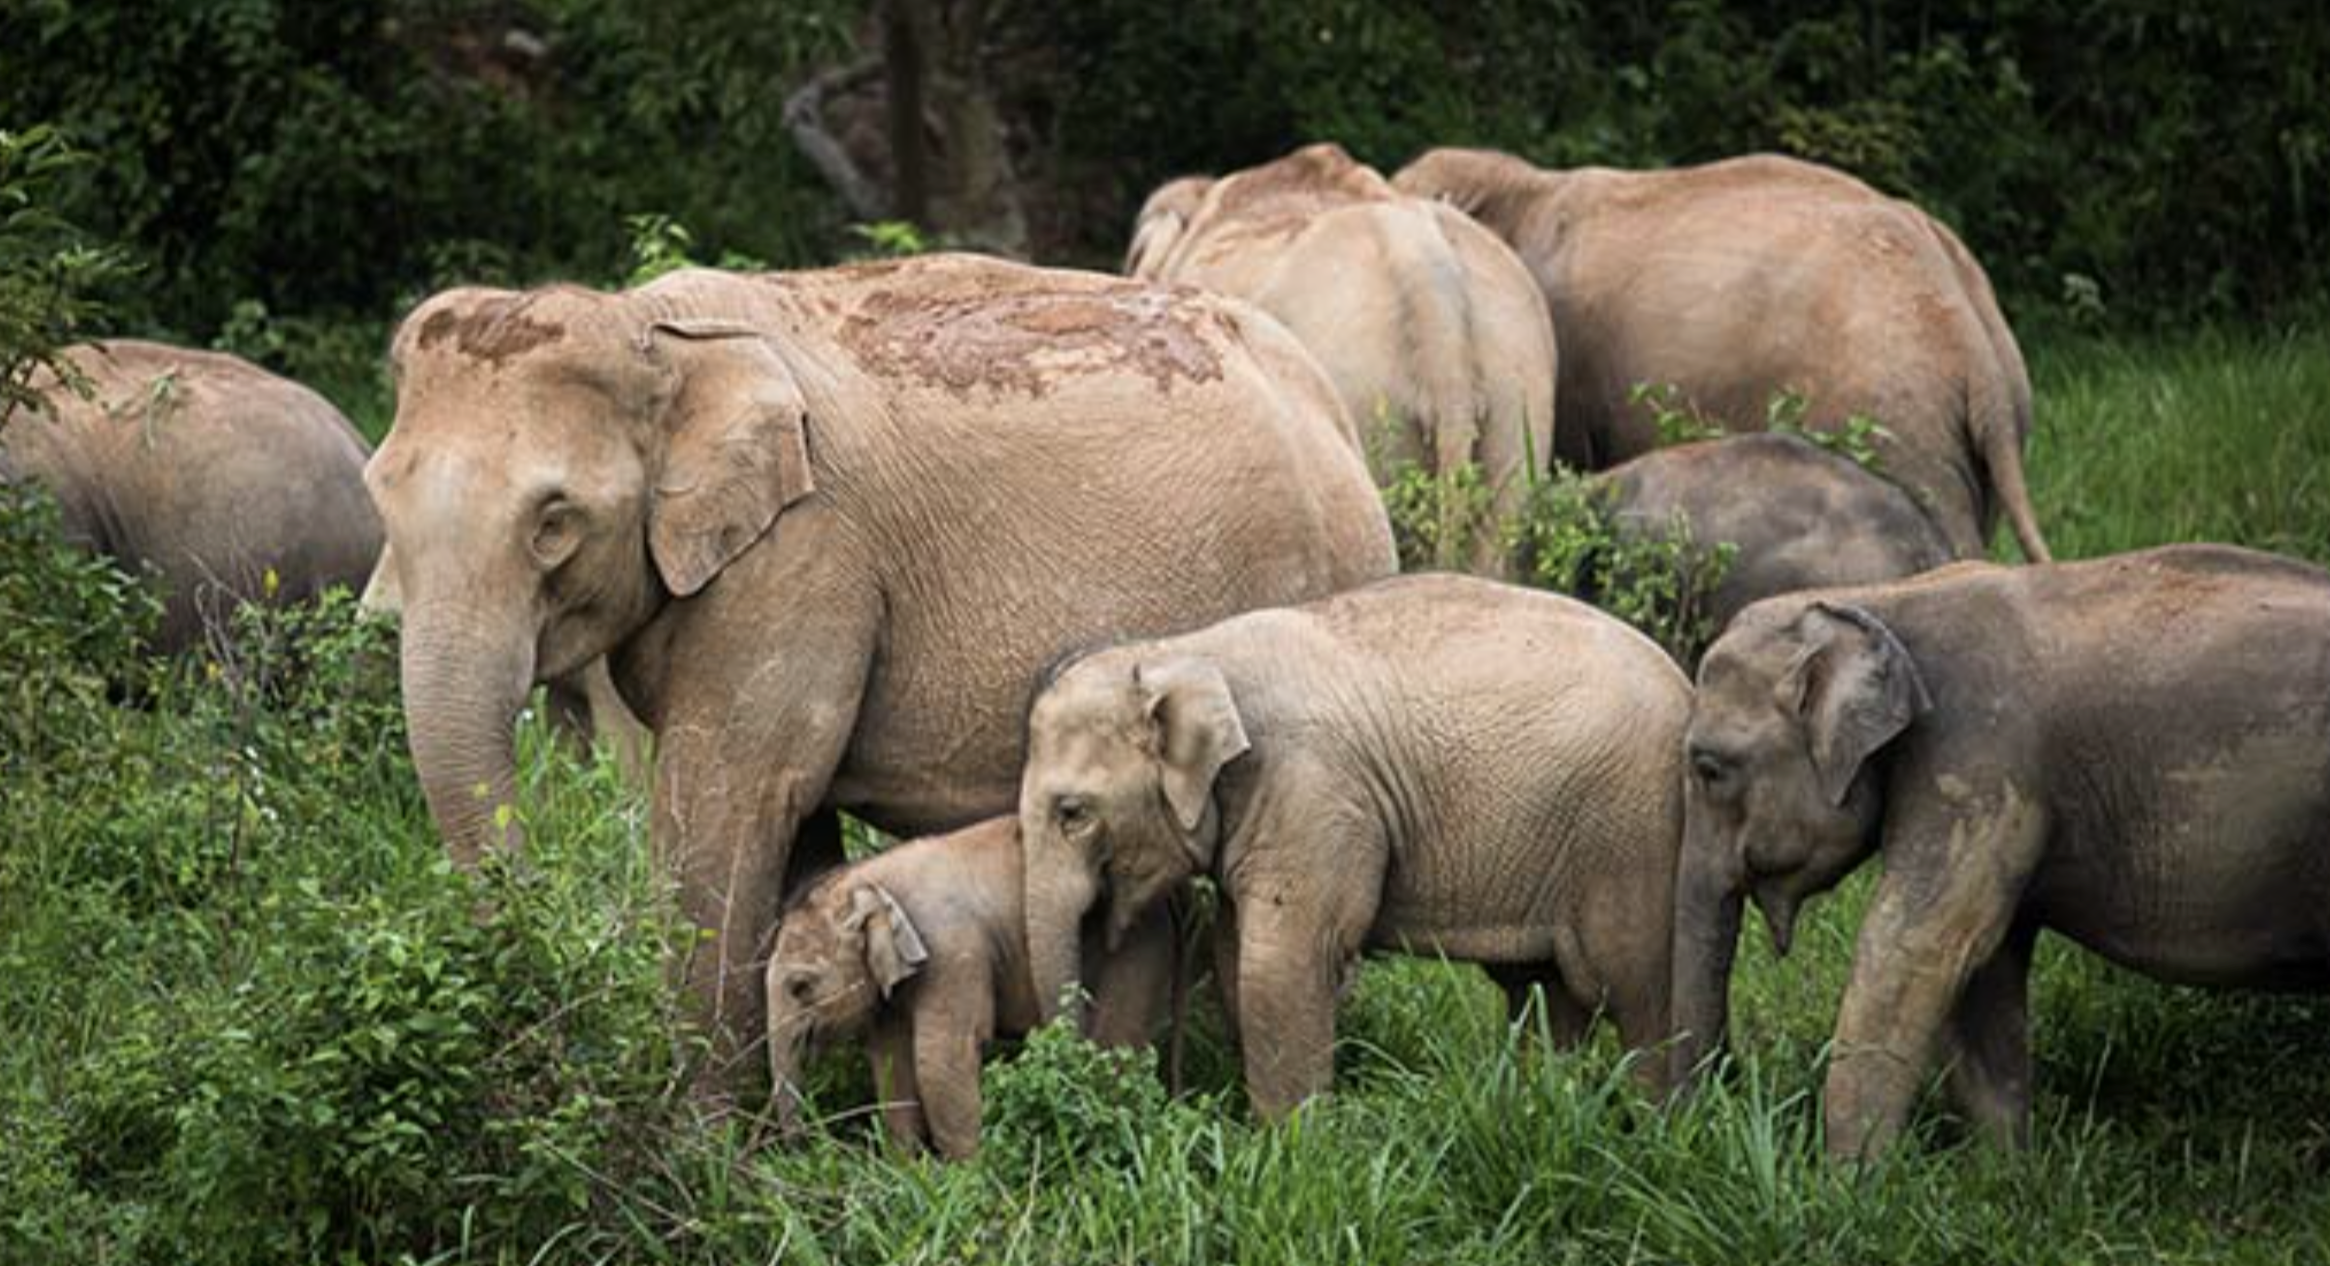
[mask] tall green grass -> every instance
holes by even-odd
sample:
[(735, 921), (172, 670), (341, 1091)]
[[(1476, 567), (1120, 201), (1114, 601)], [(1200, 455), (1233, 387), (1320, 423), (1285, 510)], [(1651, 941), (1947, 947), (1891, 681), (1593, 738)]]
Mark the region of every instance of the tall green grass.
[[(1473, 968), (1407, 959), (1371, 962), (1343, 1007), (1336, 1092), (1275, 1129), (1250, 1121), (1216, 1019), (1200, 1014), (1182, 1099), (1104, 1075), (1075, 1044), (1041, 1042), (990, 1078), (994, 1126), (985, 1158), (955, 1167), (889, 1154), (863, 1107), (865, 1077), (845, 1055), (815, 1081), (826, 1124), (804, 1147), (752, 1152), (744, 1124), (700, 1120), (678, 1093), (662, 958), (673, 937), (668, 894), (646, 861), (642, 806), (605, 761), (578, 762), (530, 725), (523, 738), (529, 855), (472, 880), (448, 870), (414, 789), (377, 637), (329, 613), (301, 636), (256, 625), (225, 669), (90, 688), (113, 643), (87, 644), (88, 617), (27, 622), (39, 593), (0, 586), (0, 671), (55, 690), (4, 696), (47, 711), (0, 764), (0, 1258), (8, 1261), (1690, 1263), (2305, 1261), (2330, 1259), (2330, 1011), (2321, 1003), (2160, 987), (2050, 944), (2036, 981), (2037, 1143), (2018, 1154), (1967, 1141), (1932, 1097), (1912, 1144), (1864, 1174), (1820, 1160), (1817, 1101), (1825, 1046), (1868, 884), (1858, 881), (1808, 912), (1792, 960), (1775, 962), (1752, 920), (1736, 986), (1736, 1064), (1704, 1094), (1672, 1111), (1645, 1102), (1608, 1034), (1581, 1052), (1552, 1052)], [(2196, 536), (2330, 556), (2330, 337), (2210, 333), (2151, 345), (2061, 341), (2032, 349), (2041, 402), (2031, 461), (2042, 517), (2065, 557)]]

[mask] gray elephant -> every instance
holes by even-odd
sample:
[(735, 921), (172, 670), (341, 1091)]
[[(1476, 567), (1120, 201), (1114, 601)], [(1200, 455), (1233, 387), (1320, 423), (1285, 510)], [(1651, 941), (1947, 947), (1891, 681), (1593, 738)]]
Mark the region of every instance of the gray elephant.
[[(1406, 196), (1334, 144), (1316, 144), (1266, 164), (1219, 178), (1187, 177), (1159, 187), (1141, 209), (1125, 269), (1137, 276), (1185, 283), (1251, 300), (1287, 325), (1326, 370), (1363, 431), (1378, 480), (1387, 482), (1396, 463), (1415, 463), (1435, 473), (1476, 465), (1492, 490), (1492, 510), (1507, 518), (1518, 512), (1529, 485), (1557, 452), (1554, 391), (1558, 367), (1554, 327), (1528, 270), (1504, 243), (1462, 213), (1433, 201)], [(1476, 530), (1471, 569), (1500, 574), (1505, 566), (1494, 530)]]
[(1826, 1077), (1827, 1146), (1841, 1156), (1873, 1154), (1898, 1135), (1929, 1072), (1947, 1063), (1953, 1096), (1977, 1125), (2006, 1140), (2026, 1131), (2032, 1087), (2026, 986), (2035, 937), (2048, 928), (2122, 965), (2182, 983), (2320, 990), (2330, 979), (2323, 915), (2330, 883), (2330, 572), (2227, 546), (2177, 546), (2082, 563), (2013, 569), (1967, 562), (1907, 582), (1779, 597), (1747, 609), (1705, 657), (1689, 737), (1688, 835), (1677, 883), (1675, 982), (1678, 1069), (1691, 1069), (1725, 1032), (1728, 982), (1744, 897), (1754, 898), (1783, 953), (1800, 905), (1882, 850), (1885, 865), (1860, 933)]
[(1212, 875), (1223, 894), (1217, 973), (1242, 1043), (1249, 1096), (1262, 1116), (1279, 1117), (1330, 1082), (1337, 985), (1362, 949), (1395, 949), (1485, 963), (1517, 1002), (1541, 982), (1555, 1033), (1569, 1041), (1606, 1009), (1630, 1046), (1645, 1047), (1666, 1037), (1671, 882), (1681, 827), (1681, 738), (1689, 707), (1689, 684), (1656, 645), (1611, 617), (1559, 596), (1441, 573), (1396, 579), (1305, 606), (1243, 615), (1194, 633), (1094, 652), (1063, 669), (1033, 703), (1019, 813), (1026, 844), (1028, 943), (1038, 1001), (1052, 1007), (1079, 972), (1080, 929), (1091, 914), (1119, 936), (1192, 875)]
[(1012, 809), (1026, 703), (1042, 666), (1076, 645), (1200, 624), (1242, 609), (1322, 595), (1387, 574), (1395, 564), (1388, 527), (1334, 391), (1293, 338), (1260, 311), (1229, 300), (1108, 277), (944, 255), (788, 275), (680, 271), (633, 291), (461, 289), (436, 296), (406, 318), (393, 344), (400, 380), (396, 423), (368, 469), (403, 610), (402, 677), (413, 752), (433, 816), (461, 862), (514, 836), (511, 720), (530, 686), (607, 655), (620, 695), (656, 734), (653, 841), (678, 878), (684, 913), (708, 933), (685, 978), (715, 1046), (695, 1085), (716, 1099), (766, 1033), (758, 945), (776, 923), (788, 871), (839, 860), (838, 809), (902, 836), (947, 829)]
[(1776, 393), (1797, 392), (1808, 402), (1807, 426), (1831, 430), (1853, 415), (1873, 416), (1892, 433), (1877, 444), (1886, 469), (1922, 500), (1959, 557), (1982, 557), (2002, 508), (2027, 558), (2043, 563), (2049, 556), (2025, 487), (2023, 449), (2031, 423), (2031, 393), (2023, 359), (1980, 266), (1948, 228), (1908, 203), (1886, 197), (1841, 172), (1793, 159), (1760, 155), (1668, 171), (1546, 170), (1491, 150), (1438, 149), (1421, 156), (1393, 180), (1404, 192), (1447, 199), (1512, 244), (1545, 293), (1562, 346), (1558, 428), (1566, 440), (1588, 444), (1597, 467), (1642, 454), (1659, 439), (1648, 407), (1632, 399), (1638, 384), (1673, 385), (1694, 407), (1736, 429), (1761, 429)]
[(1791, 434), (1762, 432), (1661, 448), (1597, 476), (1618, 531), (1630, 537), (1672, 536), (1680, 525), (1699, 549), (1729, 543), (1737, 552), (1706, 601), (1711, 628), (1719, 633), (1742, 609), (1765, 597), (1817, 587), (1871, 583), (1908, 577), (1954, 561), (1949, 539), (1905, 489), (1851, 459)]
[[(780, 1125), (789, 1132), (799, 1125), (798, 1082), (805, 1058), (828, 1042), (864, 1037), (890, 1136), (909, 1150), (928, 1144), (952, 1160), (976, 1153), (981, 1121), (980, 1052), (992, 1038), (1024, 1036), (1041, 1022), (1025, 949), (1023, 856), (1016, 817), (1001, 816), (948, 835), (913, 840), (819, 878), (788, 904), (767, 969), (769, 1047)], [(1105, 958), (1087, 934), (1083, 975), (1094, 984), (1090, 1034), (1103, 1045), (1132, 1046), (1151, 1041), (1171, 999), (1173, 958), (1169, 935)]]
[(68, 348), (65, 356), (94, 390), (86, 400), (45, 370), (31, 381), (47, 407), (18, 414), (0, 432), (0, 468), (43, 485), (55, 498), (66, 537), (138, 571), (149, 567), (161, 578), (163, 610), (155, 636), (157, 649), (172, 653), (195, 645), (241, 601), (306, 599), (333, 585), (361, 588), (381, 546), (381, 527), (361, 480), (368, 447), (343, 415), (316, 393), (232, 356), (130, 340), (111, 340)]

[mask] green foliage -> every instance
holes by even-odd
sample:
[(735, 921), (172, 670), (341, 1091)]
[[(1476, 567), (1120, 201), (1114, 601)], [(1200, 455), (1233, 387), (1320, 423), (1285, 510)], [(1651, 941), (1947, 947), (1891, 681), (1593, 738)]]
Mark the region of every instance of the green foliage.
[(1593, 478), (1557, 467), (1549, 476), (1533, 485), (1520, 517), (1506, 529), (1518, 576), (1530, 583), (1583, 598), (1636, 627), (1682, 663), (1692, 663), (1714, 631), (1709, 602), (1738, 553), (1731, 542), (1698, 543), (1688, 522), (1679, 513), (1662, 530), (1621, 523), (1608, 486)]
[(1396, 465), (1381, 492), (1403, 570), (1462, 570), (1470, 561), (1478, 541), (1493, 538), (1498, 530), (1493, 506), (1494, 492), (1477, 466), (1470, 463), (1446, 472), (1432, 472), (1413, 462)]
[(865, 258), (900, 258), (923, 254), (934, 248), (925, 234), (911, 222), (899, 220), (884, 220), (870, 223), (850, 225), (849, 232), (865, 246), (863, 254)]
[(990, 1064), (983, 1078), (982, 1158), (989, 1168), (1022, 1182), (1060, 1168), (1124, 1167), (1139, 1155), (1144, 1137), (1192, 1110), (1168, 1101), (1154, 1050), (1106, 1049), (1087, 1040), (1067, 1020), (1057, 1020), (1032, 1033), (1013, 1057)]
[(1630, 388), (1628, 398), (1630, 405), (1648, 411), (1660, 446), (1693, 442), (1720, 437), (1727, 433), (1721, 422), (1701, 412), (1675, 384), (1642, 382)]
[(338, 591), (310, 608), (245, 607), (195, 662), (143, 662), (134, 647), (155, 614), (143, 588), (58, 543), (44, 502), (11, 490), (0, 503), (0, 676), (10, 696), (1, 734), (0, 1025), (23, 1038), (0, 1046), (0, 1259), (219, 1262), (377, 1258), (434, 1244), (532, 1245), (592, 1208), (601, 1184), (637, 1165), (665, 1114), (676, 1051), (662, 964), (669, 918), (643, 859), (641, 809), (608, 769), (580, 769), (529, 730), (527, 798), (535, 848), (470, 880), (450, 871), (416, 793), (394, 687), (393, 635)]
[(1882, 473), (1883, 467), (1876, 445), (1881, 440), (1892, 440), (1892, 433), (1870, 416), (1856, 413), (1846, 416), (1833, 428), (1810, 428), (1804, 423), (1809, 409), (1809, 399), (1800, 392), (1784, 389), (1775, 393), (1767, 403), (1765, 429), (1771, 433), (1789, 435), (1852, 461), (1873, 472)]
[(791, 5), (776, 13), (720, 0), (550, 0), (521, 4), (404, 0), (288, 5), (275, 0), (122, 1), (25, 0), (13, 8), (0, 52), (0, 118), (54, 118), (75, 145), (100, 157), (67, 192), (66, 213), (131, 251), (151, 277), (129, 311), (143, 322), (208, 336), (247, 298), (285, 316), (356, 315), (379, 321), (400, 298), (452, 279), (614, 274), (623, 260), (622, 216), (661, 207), (717, 243), (765, 258), (802, 261), (838, 228), (825, 192), (782, 136), (780, 82), (845, 44), (839, 3)]
[(51, 126), (36, 126), (17, 133), (0, 128), (0, 428), (20, 409), (38, 405), (38, 395), (30, 385), (36, 373), (44, 370), (57, 376), (69, 387), (80, 388), (78, 373), (56, 354), (74, 339), (97, 312), (91, 292), (123, 272), (122, 262), (113, 252), (93, 245), (58, 209), (62, 183), (73, 169), (88, 164), (89, 156), (73, 149)]

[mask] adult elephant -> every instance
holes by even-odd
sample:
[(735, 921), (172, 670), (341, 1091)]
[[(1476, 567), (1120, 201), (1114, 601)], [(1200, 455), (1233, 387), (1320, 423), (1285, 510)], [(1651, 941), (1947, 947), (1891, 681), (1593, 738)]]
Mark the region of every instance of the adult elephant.
[(2030, 561), (2050, 558), (2025, 487), (2023, 449), (2031, 423), (2031, 394), (2024, 362), (1981, 268), (1951, 230), (1917, 209), (1832, 169), (1777, 156), (1754, 156), (1668, 171), (1544, 170), (1500, 152), (1438, 148), (1396, 175), (1398, 189), (1454, 202), (1513, 245), (1549, 302), (1562, 343), (1559, 427), (1590, 447), (1596, 467), (1637, 456), (1658, 442), (1650, 406), (1632, 399), (1639, 384), (1673, 385), (1697, 409), (1735, 429), (1760, 429), (1777, 392), (1799, 392), (1808, 402), (1807, 426), (1831, 430), (1853, 415), (1873, 416), (1891, 433), (1876, 442), (1884, 469), (1920, 498), (1962, 558), (1982, 556), (2001, 508)]
[(155, 648), (170, 653), (193, 646), (240, 601), (305, 599), (332, 585), (361, 586), (381, 546), (381, 528), (361, 479), (368, 447), (343, 415), (316, 393), (231, 355), (132, 340), (109, 340), (69, 348), (64, 356), (91, 390), (86, 397), (45, 370), (31, 382), (46, 404), (17, 416), (0, 433), (0, 478), (35, 480), (54, 496), (67, 539), (117, 559), (133, 572), (150, 568), (162, 582), (162, 609)]
[(385, 520), (404, 617), (403, 678), (413, 752), (433, 815), (462, 863), (511, 836), (512, 718), (530, 685), (608, 655), (620, 693), (657, 734), (653, 835), (706, 942), (685, 973), (715, 1042), (705, 1090), (716, 1092), (764, 1030), (758, 950), (776, 923), (788, 868), (839, 858), (837, 809), (899, 834), (929, 834), (1014, 808), (1025, 706), (1042, 666), (1072, 648), (1337, 591), (1393, 570), (1389, 529), (1332, 389), (1286, 331), (1246, 305), (1135, 282), (964, 256), (759, 276), (684, 271), (630, 292), (459, 289), (431, 299), (404, 321), (393, 346), (400, 379), (397, 421), (366, 474)]
[(1744, 900), (1759, 905), (1778, 953), (1787, 952), (1798, 909), (1881, 852), (1884, 863), (1861, 926), (1825, 1074), (1826, 1147), (1839, 1157), (1873, 1155), (1897, 1138), (1932, 1070), (1947, 1067), (1950, 1092), (1975, 1125), (2004, 1142), (2027, 1135), (2032, 1089), (2028, 980), (2036, 937), (2049, 929), (2123, 966), (2178, 983), (2315, 991), (2330, 987), (2330, 949), (2323, 918), (2330, 882), (2330, 571), (2234, 547), (2183, 545), (2055, 566), (2005, 568), (1970, 562), (1891, 584), (1790, 594), (1751, 606), (1705, 656), (1687, 736), (1686, 840), (1675, 883), (1675, 1069), (1690, 1071), (1725, 1034), (1730, 980)]
[[(1475, 464), (1487, 481), (1494, 511), (1510, 516), (1557, 449), (1554, 421), (1557, 360), (1554, 327), (1529, 272), (1504, 243), (1452, 207), (1400, 194), (1378, 173), (1333, 144), (1318, 144), (1222, 178), (1186, 177), (1159, 187), (1141, 210), (1125, 267), (1131, 275), (1181, 282), (1253, 301), (1284, 323), (1320, 362), (1360, 426), (1378, 481), (1388, 482), (1396, 465), (1412, 462), (1438, 474)], [(1475, 525), (1472, 567), (1491, 574), (1504, 570), (1493, 527)]]

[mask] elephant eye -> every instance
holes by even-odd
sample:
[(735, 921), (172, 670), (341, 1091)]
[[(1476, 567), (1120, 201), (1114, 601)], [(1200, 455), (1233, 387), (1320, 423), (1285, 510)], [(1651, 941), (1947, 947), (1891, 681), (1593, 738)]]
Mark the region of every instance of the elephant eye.
[(811, 994), (814, 982), (807, 976), (798, 975), (790, 978), (787, 983), (786, 988), (790, 997), (797, 1002), (806, 1001)]
[(1074, 832), (1083, 830), (1091, 824), (1092, 816), (1088, 802), (1081, 796), (1063, 795), (1054, 802), (1054, 819), (1063, 830)]
[(1693, 774), (1703, 785), (1711, 789), (1722, 786), (1735, 771), (1735, 763), (1723, 755), (1704, 749), (1692, 751), (1690, 758)]
[(566, 561), (580, 542), (583, 516), (580, 506), (562, 496), (553, 495), (546, 501), (537, 515), (529, 544), (530, 552), (543, 567), (554, 567)]

